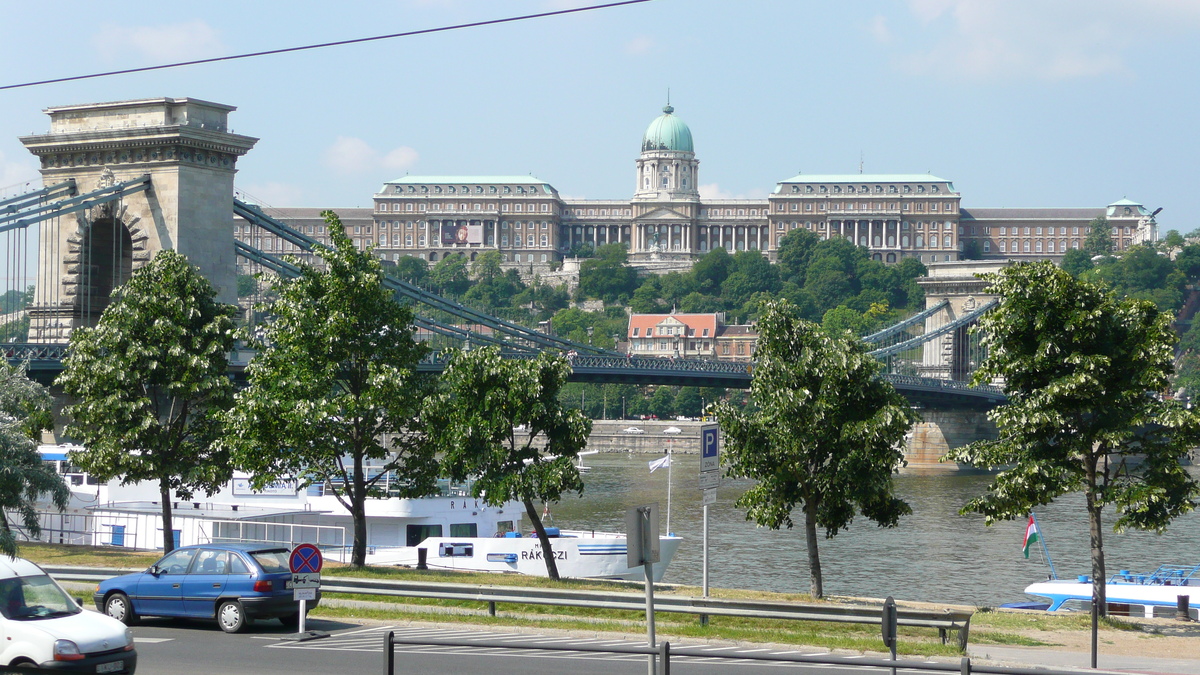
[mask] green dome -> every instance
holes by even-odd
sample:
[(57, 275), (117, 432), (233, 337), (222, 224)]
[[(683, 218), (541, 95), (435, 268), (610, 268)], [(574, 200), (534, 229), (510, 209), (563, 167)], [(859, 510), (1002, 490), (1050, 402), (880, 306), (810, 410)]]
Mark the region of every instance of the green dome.
[(642, 144), (642, 151), (662, 150), (694, 152), (691, 132), (687, 125), (677, 117), (672, 114), (675, 110), (668, 104), (663, 109), (664, 114), (652, 121), (644, 134)]

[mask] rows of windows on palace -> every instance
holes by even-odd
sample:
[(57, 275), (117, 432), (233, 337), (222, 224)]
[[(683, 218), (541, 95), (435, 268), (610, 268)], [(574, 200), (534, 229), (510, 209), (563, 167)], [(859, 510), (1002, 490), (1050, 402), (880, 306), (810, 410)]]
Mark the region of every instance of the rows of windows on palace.
[[(954, 213), (958, 210), (955, 202), (910, 202), (833, 202), (804, 200), (802, 207), (800, 202), (788, 200), (776, 203), (773, 208), (701, 208), (697, 214), (701, 217), (724, 217), (747, 216), (754, 217), (771, 213), (803, 212), (848, 212), (943, 213)], [(411, 213), (446, 212), (457, 213), (470, 211), (508, 213), (559, 213), (559, 209), (546, 202), (525, 204), (521, 202), (506, 203), (484, 202), (461, 203), (389, 202), (376, 203), (376, 211), (380, 213), (392, 213), (405, 212)], [(561, 209), (562, 215), (571, 218), (585, 217), (632, 216), (632, 208), (572, 208), (566, 207)]]

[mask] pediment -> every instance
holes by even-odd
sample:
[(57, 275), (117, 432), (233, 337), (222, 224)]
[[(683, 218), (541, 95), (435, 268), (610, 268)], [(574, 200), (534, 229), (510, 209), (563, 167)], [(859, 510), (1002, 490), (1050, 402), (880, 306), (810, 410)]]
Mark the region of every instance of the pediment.
[(691, 217), (687, 216), (669, 208), (661, 207), (642, 215), (635, 219), (639, 222), (654, 221), (668, 221), (677, 222), (681, 220), (690, 221)]

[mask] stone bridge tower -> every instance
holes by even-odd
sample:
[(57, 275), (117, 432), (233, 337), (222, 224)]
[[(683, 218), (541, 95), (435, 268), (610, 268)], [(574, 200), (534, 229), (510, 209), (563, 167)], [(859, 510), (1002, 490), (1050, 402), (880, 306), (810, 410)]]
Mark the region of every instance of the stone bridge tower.
[(149, 189), (79, 212), (41, 223), (37, 286), (31, 311), (30, 342), (65, 343), (74, 327), (94, 325), (109, 300), (109, 293), (161, 250), (175, 250), (187, 256), (213, 284), (221, 302), (236, 303), (236, 281), (232, 205), (236, 160), (250, 150), (258, 139), (230, 133), (227, 116), (235, 107), (189, 98), (159, 98), (49, 108), (50, 132), (19, 139), (39, 160), (44, 184), (51, 185), (74, 178), (78, 195), (149, 175)]
[[(986, 409), (947, 409), (926, 407), (918, 410), (922, 420), (914, 425), (907, 446), (906, 458), (909, 472), (952, 471), (968, 467), (938, 461), (948, 450), (979, 440), (996, 437), (996, 429), (987, 417)], [(997, 297), (984, 292), (987, 283), (974, 275), (995, 272), (1008, 265), (1008, 261), (957, 261), (928, 265), (928, 276), (917, 280), (926, 293), (926, 308), (931, 308), (945, 301), (949, 301), (949, 308), (926, 319), (926, 333), (972, 312)], [(962, 327), (926, 345), (918, 371), (920, 376), (943, 379), (968, 380), (976, 364), (971, 363), (968, 328)]]

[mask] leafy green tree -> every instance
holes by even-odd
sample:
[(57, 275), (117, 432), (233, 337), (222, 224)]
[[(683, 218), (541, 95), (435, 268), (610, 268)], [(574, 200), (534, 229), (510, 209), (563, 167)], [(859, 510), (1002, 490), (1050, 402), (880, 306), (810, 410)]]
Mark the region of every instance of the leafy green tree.
[(1089, 230), (1083, 245), (1082, 249), (1092, 256), (1111, 255), (1115, 249), (1111, 234), (1111, 227), (1107, 219), (1102, 216), (1089, 222)]
[(21, 291), (16, 289), (11, 289), (6, 291), (0, 295), (0, 314), (8, 314), (23, 309), (31, 304), (34, 296), (35, 286), (29, 285), (25, 291)]
[(578, 291), (581, 297), (602, 299), (606, 302), (626, 302), (637, 288), (637, 272), (627, 265), (627, 252), (623, 244), (603, 244), (596, 249), (594, 258), (584, 260), (580, 266), (580, 278)]
[(435, 450), (418, 410), (434, 383), (415, 370), (428, 348), (414, 341), (412, 310), (395, 302), (391, 292), (384, 288), (382, 265), (368, 252), (357, 251), (335, 213), (324, 211), (332, 248), (315, 252), (322, 264), (318, 267), (296, 260), (301, 276), (274, 282), (278, 298), (271, 308), (274, 320), (258, 334), (248, 336), (257, 353), (247, 368), (248, 387), (237, 394), (235, 407), (227, 414), (225, 445), (233, 449), (235, 465), (251, 474), (253, 487), (260, 488), (282, 478), (298, 478), (302, 484), (324, 484), (352, 516), (354, 535), (351, 564), (359, 567), (365, 563), (367, 536), (366, 499), (383, 495), (379, 483), (390, 473), (398, 477), (387, 496), (416, 497), (434, 493), (438, 468)]
[(1168, 231), (1159, 244), (1159, 248), (1166, 251), (1181, 248), (1186, 244), (1185, 240), (1178, 230), (1173, 229)]
[(893, 494), (892, 473), (903, 465), (903, 438), (916, 419), (908, 403), (880, 374), (883, 367), (862, 342), (843, 334), (832, 334), (800, 318), (796, 308), (783, 300), (770, 303), (759, 322), (760, 335), (750, 393), (751, 409), (741, 409), (728, 403), (717, 404), (716, 411), (724, 439), (728, 475), (759, 481), (736, 501), (758, 525), (774, 529), (793, 526), (792, 510), (802, 510), (810, 570), (810, 592), (815, 599), (823, 596), (823, 583), (816, 530), (822, 526), (830, 539), (851, 523), (857, 512), (886, 528), (896, 525), (900, 517), (911, 512), (910, 506)]
[(1185, 276), (1191, 283), (1200, 280), (1200, 244), (1186, 244), (1178, 254), (1176, 254), (1175, 261), (1176, 266)]
[(691, 270), (691, 274), (698, 292), (713, 295), (717, 294), (728, 275), (732, 266), (732, 258), (722, 246), (713, 249), (696, 261)]
[(1158, 253), (1151, 245), (1140, 245), (1131, 248), (1121, 256), (1105, 258), (1083, 277), (1088, 280), (1101, 280), (1116, 291), (1118, 296), (1145, 299), (1154, 302), (1161, 311), (1176, 312), (1182, 305), (1186, 278), (1167, 257)]
[(0, 361), (0, 553), (15, 558), (18, 547), (16, 538), (11, 530), (10, 518), (16, 518), (31, 537), (37, 538), (41, 532), (38, 514), (38, 503), (45, 495), (60, 512), (66, 508), (70, 493), (60, 476), (42, 460), (37, 448), (37, 440), (41, 433), (52, 426), (51, 399), (47, 389), (25, 377), (24, 367), (12, 366), (5, 359)]
[(968, 260), (978, 260), (982, 258), (982, 250), (979, 241), (971, 238), (964, 243), (962, 251), (962, 258)]
[[(423, 416), (430, 420), (443, 455), (444, 470), (450, 478), (461, 481), (471, 476), (474, 496), (495, 507), (513, 499), (521, 501), (540, 541), (549, 578), (560, 578), (550, 542), (533, 501), (556, 502), (567, 492), (583, 493), (583, 483), (574, 461), (585, 447), (593, 424), (580, 411), (568, 409), (559, 402), (558, 393), (571, 371), (565, 358), (544, 353), (532, 360), (503, 360), (497, 347), (454, 352), (443, 375), (441, 391), (429, 400)], [(529, 431), (523, 440), (519, 440), (513, 428), (523, 424)]]
[(675, 408), (677, 413), (684, 416), (693, 417), (699, 417), (701, 413), (701, 398), (697, 387), (681, 387), (675, 398)]
[(126, 484), (155, 480), (159, 485), (165, 552), (173, 550), (172, 495), (188, 501), (198, 489), (211, 495), (232, 477), (228, 454), (217, 442), (221, 433), (219, 417), (232, 403), (232, 385), (227, 375), (227, 356), (234, 343), (233, 307), (216, 302), (214, 288), (180, 253), (163, 250), (116, 291), (95, 328), (78, 328), (72, 333), (67, 357), (57, 383), (77, 402), (63, 410), (71, 421), (65, 432), (81, 442), (83, 449), (71, 453), (71, 461), (103, 482), (118, 477)]
[(1089, 519), (1094, 590), (1101, 613), (1106, 609), (1102, 514), (1109, 505), (1117, 507), (1116, 531), (1132, 528), (1162, 532), (1172, 519), (1195, 508), (1200, 487), (1179, 462), (1200, 440), (1200, 420), (1176, 402), (1161, 400), (1152, 393), (1165, 390), (1172, 367), (1173, 336), (1169, 316), (1160, 313), (1149, 301), (1121, 299), (1099, 285), (1077, 279), (1045, 262), (1017, 264), (989, 277), (988, 292), (1000, 295), (1002, 304), (979, 321), (987, 356), (973, 378), (977, 384), (1003, 378), (1010, 402), (988, 413), (999, 429), (999, 439), (974, 443), (951, 451), (946, 458), (988, 469), (1003, 468), (984, 495), (970, 501), (961, 511), (981, 513), (987, 523), (1024, 517), (1030, 510), (1069, 493), (1083, 491)]
[(724, 304), (720, 298), (715, 296), (705, 295), (698, 292), (693, 292), (682, 298), (678, 306), (679, 313), (715, 313), (724, 310)]
[(675, 414), (675, 394), (672, 387), (663, 385), (657, 386), (649, 402), (651, 413), (660, 420), (669, 420), (674, 418)]
[(419, 257), (406, 255), (402, 257), (396, 262), (395, 267), (391, 272), (393, 276), (423, 288), (429, 281), (429, 270), (427, 261)]
[(778, 268), (770, 263), (764, 255), (757, 251), (740, 251), (733, 256), (730, 274), (722, 285), (722, 295), (726, 302), (733, 306), (742, 306), (750, 296), (757, 292), (777, 293), (782, 286)]
[(465, 255), (447, 255), (434, 266), (429, 277), (430, 284), (440, 293), (456, 297), (462, 295), (470, 287), (470, 283)]
[(796, 229), (788, 232), (780, 242), (776, 257), (782, 279), (802, 285), (806, 277), (807, 267), (815, 249), (821, 240), (816, 234), (806, 229)]
[(489, 250), (480, 254), (471, 264), (471, 273), (476, 280), (484, 283), (489, 282), (503, 274), (502, 263), (502, 254), (497, 250)]
[(646, 278), (643, 282), (634, 292), (630, 304), (631, 310), (636, 313), (658, 313), (668, 308), (663, 305), (661, 284), (657, 275), (653, 275)]
[(239, 298), (250, 296), (256, 293), (258, 285), (254, 275), (244, 274), (237, 276), (237, 292)]
[(1070, 249), (1063, 257), (1061, 264), (1061, 268), (1076, 277), (1093, 268), (1093, 264), (1090, 255), (1082, 249)]

